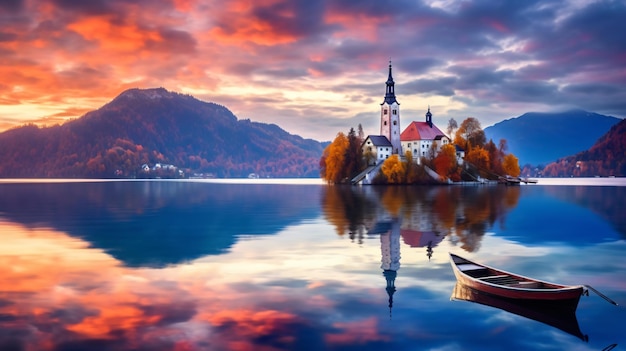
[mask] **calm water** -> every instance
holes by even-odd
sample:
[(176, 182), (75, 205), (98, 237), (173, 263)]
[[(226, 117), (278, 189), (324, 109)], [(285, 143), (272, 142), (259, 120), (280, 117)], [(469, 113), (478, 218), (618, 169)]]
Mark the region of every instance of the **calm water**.
[[(561, 186), (562, 180), (524, 186), (376, 187), (329, 187), (317, 184), (156, 181), (116, 182), (0, 182), (0, 350), (461, 350), (626, 350), (626, 217), (626, 183), (623, 179), (591, 180)], [(582, 297), (574, 316), (552, 318), (569, 326), (561, 329), (484, 304), (462, 300), (469, 295), (456, 287), (447, 252), (522, 274), (564, 284), (589, 284), (619, 303), (616, 308), (595, 294)]]

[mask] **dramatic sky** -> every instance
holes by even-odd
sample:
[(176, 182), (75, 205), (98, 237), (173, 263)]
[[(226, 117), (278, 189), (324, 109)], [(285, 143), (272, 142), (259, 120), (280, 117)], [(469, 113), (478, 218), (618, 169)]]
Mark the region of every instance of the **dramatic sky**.
[(171, 91), (190, 94), (200, 99), (225, 105), (239, 117), (276, 124), (292, 133), (320, 140), (331, 140), (337, 132), (362, 124), (368, 134), (376, 133), (381, 104), (391, 58), (403, 128), (412, 120), (422, 120), (429, 104), (435, 121), (443, 130), (450, 118), (476, 117), (484, 127), (530, 111), (546, 112), (577, 108), (623, 118), (626, 112), (626, 3), (622, 0), (465, 1), (461, 0), (389, 1), (373, 0), (241, 0), (219, 1), (185, 0), (0, 0), (0, 130), (31, 122), (49, 126), (98, 108), (129, 88), (163, 87)]

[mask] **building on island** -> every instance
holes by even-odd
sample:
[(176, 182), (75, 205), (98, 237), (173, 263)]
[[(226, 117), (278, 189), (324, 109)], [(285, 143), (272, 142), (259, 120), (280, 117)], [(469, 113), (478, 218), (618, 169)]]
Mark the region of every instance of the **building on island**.
[(381, 104), (380, 135), (386, 137), (392, 146), (392, 154), (402, 154), (400, 126), (400, 111), (398, 102), (395, 95), (395, 83), (392, 76), (392, 66), (390, 61), (389, 66), (389, 71), (388, 78), (386, 82), (386, 92), (384, 100)]
[(451, 143), (450, 138), (443, 133), (432, 121), (432, 116), (429, 106), (425, 122), (420, 122), (414, 121), (409, 124), (401, 134), (401, 144), (404, 152), (411, 151), (412, 154), (415, 161), (419, 164), (421, 157), (427, 157), (432, 154), (430, 153), (431, 149), (435, 155), (440, 151), (441, 147)]
[[(381, 104), (380, 135), (368, 135), (362, 145), (362, 151), (370, 165), (381, 163), (391, 155), (396, 154), (403, 158), (406, 151), (410, 150), (415, 161), (419, 163), (421, 157), (428, 157), (432, 147), (435, 156), (443, 145), (451, 144), (451, 139), (432, 122), (432, 114), (428, 106), (425, 122), (412, 121), (401, 133), (400, 118), (400, 105), (396, 98), (395, 91), (395, 84), (392, 74), (392, 66), (390, 61), (384, 100)], [(457, 148), (457, 158), (463, 152)]]
[(389, 140), (385, 136), (379, 135), (369, 135), (364, 141), (361, 148), (364, 156), (368, 160), (370, 164), (375, 164), (385, 160), (392, 154), (393, 147)]

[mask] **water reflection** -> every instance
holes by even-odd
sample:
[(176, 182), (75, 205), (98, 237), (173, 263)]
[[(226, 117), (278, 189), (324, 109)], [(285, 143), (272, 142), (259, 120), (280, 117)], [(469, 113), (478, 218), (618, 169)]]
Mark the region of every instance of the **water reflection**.
[(322, 196), (322, 207), (327, 220), (334, 225), (339, 235), (349, 234), (352, 240), (362, 244), (365, 234), (385, 233), (392, 222), (399, 223), (400, 234), (405, 243), (412, 247), (425, 247), (428, 258), (432, 257), (432, 249), (446, 237), (451, 241), (457, 243), (466, 251), (473, 252), (479, 248), (482, 237), (497, 221), (504, 223), (506, 214), (517, 205), (520, 195), (520, 187), (485, 187), (481, 186), (431, 187), (345, 187), (337, 186), (326, 188)]
[[(101, 182), (97, 183), (50, 183), (0, 184), (0, 216), (31, 228), (53, 228), (89, 242), (93, 246), (101, 249), (130, 266), (158, 267), (187, 261), (207, 255), (226, 252), (240, 237), (272, 234), (291, 224), (318, 216), (319, 187), (297, 186), (263, 185), (259, 184), (233, 185), (180, 182)], [(273, 208), (280, 208), (281, 212), (274, 212)]]
[[(530, 247), (502, 236), (502, 229), (523, 230), (512, 219), (527, 201), (545, 211), (535, 200), (545, 194), (534, 194), (524, 187), (356, 188), (331, 187), (196, 185), (157, 182), (152, 184), (31, 185), (11, 189), (0, 187), (0, 350), (406, 350), (565, 349), (596, 350), (618, 340), (622, 316), (603, 308), (608, 303), (590, 298), (579, 306), (581, 326), (594, 338), (587, 344), (550, 327), (541, 328), (533, 321), (516, 320), (448, 301), (455, 281), (448, 262), (448, 251), (470, 250), (472, 255), (483, 255), (490, 261), (507, 260), (505, 268), (560, 282), (572, 277), (600, 288), (620, 303), (624, 301), (624, 241), (597, 241), (587, 246)], [(582, 255), (594, 256), (593, 264), (579, 260)], [(542, 241), (531, 235), (528, 240), (540, 246)]]
[(461, 300), (488, 306), (546, 324), (561, 330), (578, 338), (584, 341), (588, 341), (588, 337), (581, 332), (576, 315), (576, 307), (578, 300), (574, 303), (570, 300), (563, 301), (533, 300), (524, 300), (507, 298), (486, 293), (476, 290), (461, 283), (457, 282), (454, 287), (450, 300)]

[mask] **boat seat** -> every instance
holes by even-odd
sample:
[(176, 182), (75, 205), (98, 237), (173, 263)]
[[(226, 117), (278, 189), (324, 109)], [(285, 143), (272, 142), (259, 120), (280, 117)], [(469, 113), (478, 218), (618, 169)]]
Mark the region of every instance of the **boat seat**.
[(466, 263), (462, 264), (457, 264), (458, 269), (461, 271), (468, 271), (473, 270), (484, 269), (485, 267), (474, 264), (469, 263)]
[(522, 281), (515, 285), (516, 287), (533, 289), (541, 287), (540, 286), (540, 284), (538, 282), (528, 281)]
[(509, 275), (494, 275), (490, 276), (486, 276), (477, 278), (477, 279), (484, 280), (497, 279), (509, 277)]

